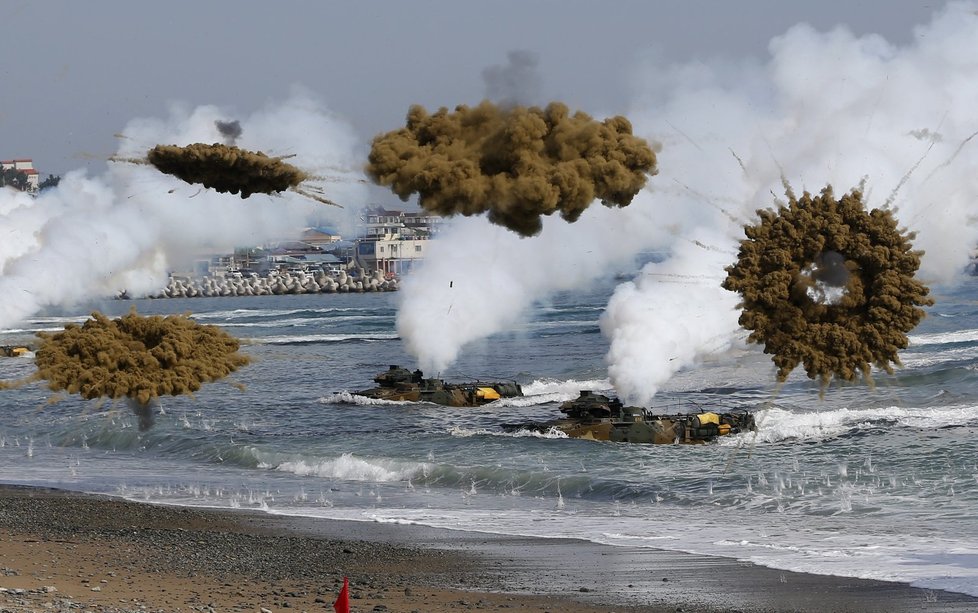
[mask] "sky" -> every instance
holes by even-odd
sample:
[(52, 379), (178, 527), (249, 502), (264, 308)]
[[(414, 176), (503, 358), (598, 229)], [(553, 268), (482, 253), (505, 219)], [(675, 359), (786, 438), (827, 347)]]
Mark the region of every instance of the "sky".
[(460, 2), (456, 0), (370, 1), (203, 2), (183, 0), (159, 2), (48, 0), (5, 0), (0, 25), (0, 49), (5, 60), (0, 67), (0, 158), (32, 157), (42, 176), (83, 168), (99, 173), (118, 145), (114, 136), (133, 118), (166, 116), (170, 104), (214, 105), (248, 114), (300, 86), (353, 127), (364, 155), (374, 135), (400, 127), (411, 103), (433, 108), (476, 103), (487, 95), (486, 70), (507, 65), (510, 52), (521, 52), (536, 61), (536, 89), (540, 104), (555, 99), (596, 116), (626, 113), (636, 93), (635, 72), (651, 59), (668, 65), (730, 57), (765, 57), (772, 38), (803, 21), (822, 31), (844, 23), (855, 35), (878, 33), (896, 45), (912, 40), (914, 24), (924, 23), (938, 4), (921, 0), (789, 2), (778, 0), (620, 0), (610, 3), (591, 0), (497, 0), (490, 2)]

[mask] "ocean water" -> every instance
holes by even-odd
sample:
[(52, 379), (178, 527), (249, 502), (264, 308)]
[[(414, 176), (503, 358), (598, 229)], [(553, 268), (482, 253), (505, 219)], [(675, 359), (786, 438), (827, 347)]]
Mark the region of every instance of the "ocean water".
[[(0, 393), (0, 482), (57, 487), (161, 503), (264, 510), (275, 513), (547, 537), (573, 537), (612, 545), (660, 548), (735, 558), (780, 569), (898, 581), (978, 595), (978, 281), (970, 279), (955, 288), (934, 290), (936, 302), (902, 354), (904, 367), (891, 376), (878, 373), (874, 389), (862, 384), (833, 385), (821, 399), (817, 385), (799, 375), (777, 390), (772, 365), (758, 347), (739, 346), (676, 376), (654, 400), (663, 411), (745, 407), (755, 411), (760, 430), (703, 446), (615, 444), (501, 431), (501, 423), (556, 417), (558, 404), (584, 389), (609, 390), (603, 359), (608, 346), (597, 325), (613, 285), (561, 295), (535, 307), (520, 327), (468, 347), (444, 378), (495, 377), (519, 380), (528, 396), (478, 408), (449, 408), (426, 404), (374, 402), (353, 395), (392, 363), (415, 367), (395, 333), (397, 293), (109, 302), (33, 318), (19, 329), (0, 331), (0, 344), (29, 340), (35, 331), (61, 329), (67, 322), (84, 320), (92, 307), (118, 316), (134, 306), (143, 314), (191, 312), (202, 323), (217, 324), (241, 339), (253, 362), (226, 382), (208, 385), (193, 397), (164, 397), (152, 428), (142, 433), (126, 404), (65, 398), (52, 403), (52, 393), (38, 383)], [(0, 379), (14, 379), (34, 371), (30, 358), (0, 359)]]

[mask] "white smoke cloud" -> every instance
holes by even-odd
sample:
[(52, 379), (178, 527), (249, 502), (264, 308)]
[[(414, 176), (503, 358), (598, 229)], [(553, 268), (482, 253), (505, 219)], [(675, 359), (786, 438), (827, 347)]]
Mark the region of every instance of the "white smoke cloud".
[[(562, 290), (577, 288), (605, 274), (609, 267), (629, 262), (642, 246), (667, 241), (670, 228), (656, 226), (642, 217), (651, 213), (647, 196), (640, 194), (628, 209), (614, 210), (599, 205), (591, 206), (574, 225), (555, 217), (544, 217), (542, 234), (532, 238), (525, 238), (480, 218), (453, 219), (429, 247), (423, 265), (404, 279), (401, 287), (397, 326), (408, 351), (417, 357), (422, 369), (440, 372), (454, 361), (465, 344), (508, 328), (520, 320), (536, 300)], [(633, 219), (634, 223), (623, 223), (622, 217)]]
[(310, 217), (334, 215), (336, 224), (346, 225), (364, 199), (360, 175), (348, 167), (357, 159), (353, 131), (300, 90), (287, 100), (245, 117), (209, 105), (192, 108), (175, 103), (166, 119), (134, 119), (124, 128), (118, 157), (141, 157), (154, 145), (222, 142), (215, 120), (240, 119), (242, 133), (238, 145), (276, 155), (296, 154), (290, 162), (308, 172), (340, 181), (322, 183), (329, 198), (352, 207), (341, 209), (320, 204), (290, 192), (275, 196), (256, 194), (247, 199), (190, 185), (151, 167), (112, 162), (105, 174), (92, 178), (82, 171), (68, 172), (57, 187), (43, 191), (35, 198), (11, 189), (0, 189), (0, 226), (5, 237), (0, 242), (0, 328), (9, 327), (47, 306), (76, 304), (87, 299), (112, 296), (124, 289), (135, 296), (163, 288), (169, 270), (186, 268), (197, 253), (223, 253), (242, 245), (258, 245), (272, 240), (296, 238)]
[[(975, 3), (954, 3), (917, 31), (916, 44), (899, 48), (876, 36), (856, 37), (842, 27), (822, 34), (805, 25), (796, 26), (770, 43), (771, 58), (765, 65), (688, 66), (670, 70), (651, 65), (643, 77), (648, 93), (633, 117), (639, 134), (653, 134), (665, 143), (660, 160), (660, 181), (693, 186), (703, 197), (696, 203), (660, 193), (663, 208), (718, 202), (727, 215), (704, 215), (701, 227), (722, 234), (708, 242), (727, 257), (685, 257), (677, 247), (670, 273), (723, 281), (723, 268), (734, 262), (737, 246), (725, 237), (743, 238), (741, 219), (755, 223), (754, 209), (772, 207), (773, 194), (783, 195), (782, 173), (796, 191), (817, 191), (830, 183), (839, 195), (866, 180), (869, 207), (886, 207), (891, 199), (900, 224), (916, 232), (915, 248), (925, 250), (920, 275), (930, 283), (949, 283), (960, 277), (978, 238), (970, 209), (978, 196), (974, 170), (978, 149), (964, 146), (951, 164), (943, 165), (978, 127), (970, 102), (978, 92), (978, 20)], [(714, 287), (715, 298), (706, 300), (702, 284), (689, 285), (687, 310), (672, 310), (674, 290), (646, 276), (635, 286), (620, 286), (611, 300), (601, 326), (612, 343), (608, 352), (609, 378), (623, 396), (645, 404), (672, 373), (728, 346), (736, 336), (736, 303), (727, 292)]]
[(865, 181), (870, 207), (892, 205), (901, 224), (917, 233), (914, 247), (925, 250), (920, 275), (928, 283), (951, 283), (960, 276), (978, 239), (978, 229), (970, 210), (978, 199), (978, 138), (968, 140), (978, 129), (973, 102), (978, 96), (978, 2), (956, 2), (937, 13), (931, 23), (918, 27), (913, 44), (899, 48), (876, 36), (857, 37), (842, 27), (824, 33), (800, 24), (771, 42), (768, 61), (694, 63), (678, 66), (647, 65), (638, 77), (640, 92), (630, 114), (637, 135), (662, 143), (658, 174), (630, 207), (616, 211), (593, 206), (575, 225), (548, 218), (541, 236), (523, 240), (477, 219), (456, 223), (436, 242), (425, 265), (404, 286), (398, 324), (401, 335), (422, 366), (445, 368), (467, 343), (505, 329), (519, 319), (534, 302), (560, 290), (586, 284), (644, 248), (664, 249), (672, 255), (666, 262), (649, 264), (637, 280), (618, 287), (601, 322), (609, 341), (608, 374), (620, 395), (644, 404), (673, 373), (727, 347), (737, 336), (737, 296), (719, 288), (747, 223), (755, 223), (755, 209), (773, 207), (775, 195), (783, 195), (782, 174), (796, 191), (818, 191), (830, 183), (839, 195)]
[(732, 246), (729, 237), (701, 228), (691, 232), (693, 240), (675, 245), (672, 257), (663, 262), (653, 262), (646, 265), (634, 281), (624, 283), (617, 287), (600, 321), (602, 332), (612, 341), (607, 357), (609, 378), (624, 402), (639, 405), (648, 404), (659, 388), (681, 369), (694, 364), (703, 356), (722, 352), (730, 347), (739, 329), (736, 312), (737, 296), (721, 288), (725, 266), (730, 259), (729, 252), (708, 245)]

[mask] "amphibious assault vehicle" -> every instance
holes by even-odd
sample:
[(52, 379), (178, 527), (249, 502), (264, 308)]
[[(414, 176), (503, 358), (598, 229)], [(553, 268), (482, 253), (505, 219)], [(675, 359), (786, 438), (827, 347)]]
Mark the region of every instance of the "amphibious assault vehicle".
[(658, 415), (640, 407), (623, 406), (620, 400), (590, 391), (581, 391), (578, 398), (561, 404), (560, 410), (566, 416), (552, 421), (506, 424), (502, 427), (508, 431), (526, 430), (546, 432), (554, 428), (565, 433), (568, 437), (619, 442), (663, 444), (696, 444), (710, 442), (722, 436), (756, 430), (754, 416), (745, 410), (718, 413), (709, 411), (688, 414)]
[(0, 347), (0, 356), (9, 357), (20, 357), (28, 354), (31, 352), (31, 348), (26, 345), (4, 345)]
[(480, 406), (501, 398), (523, 396), (521, 386), (514, 382), (494, 382), (478, 381), (458, 383), (451, 383), (435, 378), (425, 378), (420, 370), (412, 371), (392, 364), (389, 369), (374, 377), (377, 387), (355, 392), (353, 394), (375, 399), (420, 402), (427, 402), (456, 407), (469, 407)]

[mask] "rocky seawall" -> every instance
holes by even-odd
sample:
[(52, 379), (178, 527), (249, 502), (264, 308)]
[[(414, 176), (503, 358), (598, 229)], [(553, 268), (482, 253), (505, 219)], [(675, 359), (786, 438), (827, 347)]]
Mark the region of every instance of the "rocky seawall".
[(343, 271), (337, 273), (315, 272), (283, 272), (273, 271), (264, 277), (254, 274), (243, 276), (206, 276), (197, 278), (172, 275), (164, 289), (154, 294), (150, 294), (148, 298), (169, 298), (278, 295), (293, 294), (344, 293), (394, 291), (398, 289), (398, 278), (386, 278), (382, 271), (376, 271), (368, 275), (360, 268), (354, 275)]

